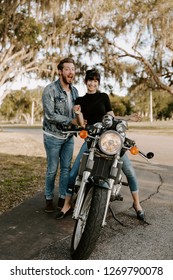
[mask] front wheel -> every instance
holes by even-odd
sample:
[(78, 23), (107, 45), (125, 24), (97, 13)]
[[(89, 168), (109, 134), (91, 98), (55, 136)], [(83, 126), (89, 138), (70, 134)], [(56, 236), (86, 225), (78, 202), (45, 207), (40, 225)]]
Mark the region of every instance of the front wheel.
[(72, 259), (87, 259), (90, 255), (94, 248), (99, 237), (102, 226), (102, 223), (104, 215), (107, 198), (108, 190), (109, 189), (101, 188), (95, 185), (94, 187), (91, 187), (86, 196), (80, 213), (80, 218), (76, 222), (72, 238), (71, 245), (71, 255)]

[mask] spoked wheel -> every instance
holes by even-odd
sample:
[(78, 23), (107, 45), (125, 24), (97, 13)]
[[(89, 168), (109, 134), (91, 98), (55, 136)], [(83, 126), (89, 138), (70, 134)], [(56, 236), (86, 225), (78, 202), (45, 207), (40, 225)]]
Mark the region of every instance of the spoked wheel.
[(72, 238), (71, 245), (71, 255), (73, 259), (87, 259), (93, 250), (99, 237), (102, 226), (102, 224), (107, 198), (108, 189), (101, 188), (95, 185), (96, 186), (91, 187), (86, 196), (80, 213), (80, 218), (76, 222)]

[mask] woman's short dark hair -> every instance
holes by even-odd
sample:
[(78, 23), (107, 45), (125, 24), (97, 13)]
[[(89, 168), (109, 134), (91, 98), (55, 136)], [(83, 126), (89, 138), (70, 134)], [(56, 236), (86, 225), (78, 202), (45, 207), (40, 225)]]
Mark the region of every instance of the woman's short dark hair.
[(64, 63), (71, 63), (75, 65), (75, 63), (73, 59), (68, 57), (69, 58), (65, 58), (59, 62), (58, 67), (57, 65), (58, 70), (62, 70), (64, 65)]
[(85, 80), (86, 83), (88, 80), (97, 80), (99, 83), (100, 85), (100, 78), (101, 80), (100, 74), (97, 69), (93, 68), (94, 69), (88, 70), (86, 71)]

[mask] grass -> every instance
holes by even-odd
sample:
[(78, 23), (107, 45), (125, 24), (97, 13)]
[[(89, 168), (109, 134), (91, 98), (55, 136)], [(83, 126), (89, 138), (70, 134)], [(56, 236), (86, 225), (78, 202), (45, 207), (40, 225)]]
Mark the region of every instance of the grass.
[(0, 176), (0, 214), (16, 206), (25, 200), (31, 197), (36, 193), (40, 191), (43, 191), (45, 178), (46, 166), (46, 159), (41, 157), (35, 157), (19, 156), (3, 154), (0, 154), (0, 167), (1, 171)]

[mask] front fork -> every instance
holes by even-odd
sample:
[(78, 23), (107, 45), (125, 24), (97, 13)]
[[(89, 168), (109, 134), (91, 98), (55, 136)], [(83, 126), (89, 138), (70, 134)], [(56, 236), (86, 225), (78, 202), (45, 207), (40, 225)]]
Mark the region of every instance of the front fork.
[(88, 156), (87, 155), (83, 155), (84, 157), (82, 157), (81, 164), (82, 166), (82, 162), (83, 162), (85, 166), (85, 158), (86, 158), (86, 170), (82, 172), (82, 179), (80, 185), (79, 183), (80, 187), (78, 192), (77, 199), (75, 205), (75, 207), (73, 213), (72, 218), (77, 219), (79, 219), (79, 217), (81, 209), (85, 195), (86, 189), (86, 184), (88, 183), (88, 179), (90, 175), (94, 165), (94, 148), (96, 141), (96, 139), (91, 148), (90, 147), (90, 152)]
[(77, 198), (74, 209), (72, 217), (74, 219), (78, 219), (79, 217), (80, 212), (83, 202), (85, 194), (85, 188), (86, 184), (88, 181), (88, 179), (91, 173), (90, 171), (84, 171), (83, 174), (82, 180), (80, 184), (80, 187), (78, 193)]
[(106, 224), (106, 220), (109, 204), (110, 200), (113, 187), (114, 183), (114, 179), (109, 179), (109, 188), (107, 198), (105, 209), (104, 215), (102, 223), (102, 227), (104, 227)]
[(119, 184), (118, 188), (116, 187), (119, 182), (121, 179), (121, 173), (123, 162), (118, 160), (118, 158), (116, 158), (112, 166), (110, 173), (110, 179), (109, 177), (108, 182), (109, 188), (107, 198), (105, 209), (104, 215), (102, 223), (103, 228), (106, 224), (106, 219), (109, 206), (109, 205), (111, 198), (112, 195), (117, 195), (119, 193), (121, 186), (121, 184)]

